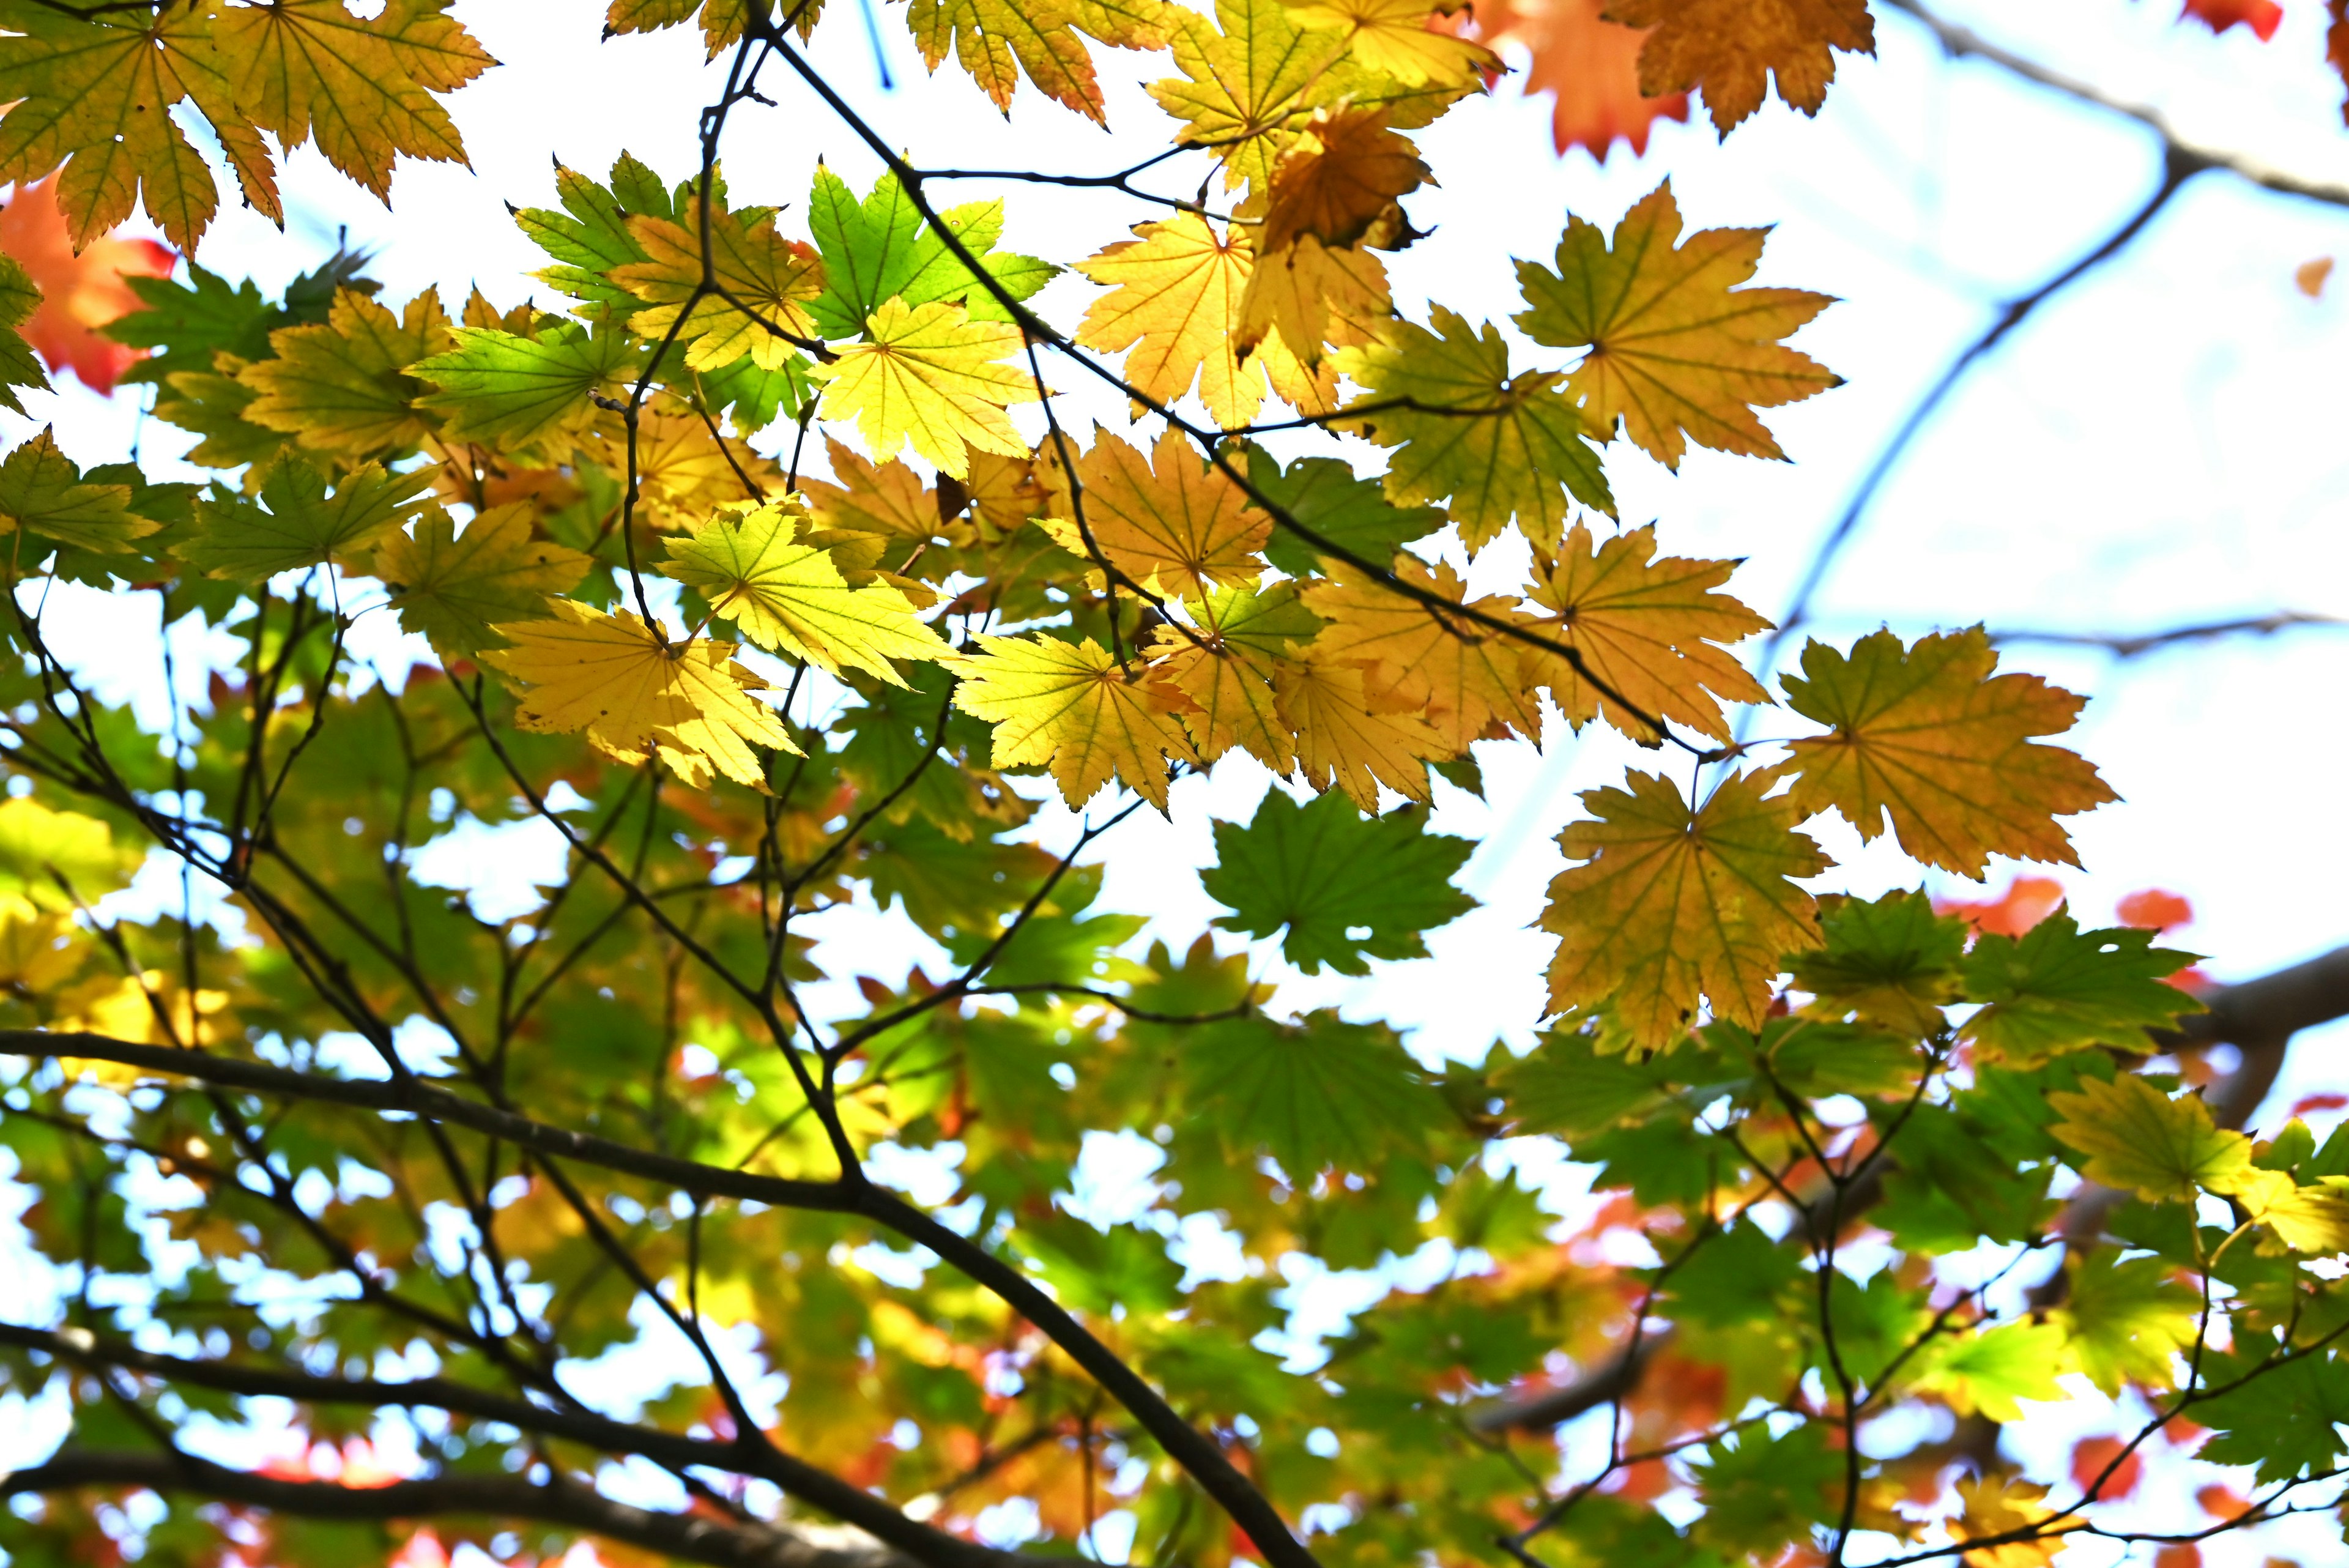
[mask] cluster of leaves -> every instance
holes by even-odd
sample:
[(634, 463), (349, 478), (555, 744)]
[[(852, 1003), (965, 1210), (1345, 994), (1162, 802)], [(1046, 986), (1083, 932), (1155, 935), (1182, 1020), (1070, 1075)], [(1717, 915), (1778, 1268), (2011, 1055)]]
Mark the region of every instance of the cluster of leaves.
[[(0, 833), (0, 1045), (26, 1061), (0, 1098), (31, 1242), (71, 1281), (62, 1321), (0, 1323), (0, 1377), (70, 1405), (69, 1447), (0, 1486), (44, 1500), (0, 1517), (10, 1557), (312, 1563), (462, 1540), (519, 1560), (591, 1536), (606, 1551), (736, 1563), (839, 1547), (812, 1519), (854, 1523), (890, 1563), (1008, 1563), (973, 1539), (990, 1504), (1032, 1504), (1039, 1548), (1092, 1551), (1112, 1510), (1154, 1562), (1464, 1561), (1490, 1552), (1765, 1563), (1868, 1540), (2020, 1568), (2082, 1529), (2119, 1533), (2108, 1469), (2064, 1498), (2024, 1483), (1978, 1432), (2081, 1378), (2147, 1414), (2129, 1453), (2188, 1414), (2268, 1487), (2241, 1521), (2288, 1510), (2338, 1466), (2343, 1297), (2306, 1260), (2349, 1249), (2349, 1146), (2295, 1128), (2257, 1146), (2139, 1061), (2193, 1004), (2141, 930), (1979, 934), (1913, 894), (1855, 902), (1807, 888), (1831, 864), (1803, 825), (1828, 813), (1943, 871), (2073, 857), (2061, 820), (2111, 798), (2062, 733), (2080, 700), (1998, 662), (1981, 630), (1810, 646), (1775, 697), (1730, 651), (1769, 623), (1725, 591), (1734, 563), (1678, 557), (1613, 516), (1609, 464), (1782, 452), (1757, 414), (1835, 383), (1785, 339), (1829, 302), (1751, 283), (1761, 230), (1686, 230), (1669, 186), (1519, 267), (1518, 340), (1447, 307), (1398, 316), (1380, 256), (1418, 238), (1401, 203), (1431, 177), (1412, 134), (1485, 86), (1491, 53), (1410, 0), (1224, 0), (1214, 16), (1133, 0), (914, 0), (915, 36), (1008, 107), (1020, 80), (1098, 118), (1093, 43), (1167, 52), (1172, 145), (1117, 177), (1056, 176), (1167, 213), (1064, 264), (1102, 291), (1067, 326), (1030, 305), (1061, 265), (1005, 251), (1002, 202), (937, 202), (946, 177), (897, 160), (864, 191), (819, 163), (803, 206), (734, 205), (717, 159), (728, 119), (798, 78), (813, 8), (616, 0), (612, 35), (698, 21), (730, 73), (691, 176), (557, 170), (555, 204), (518, 212), (564, 310), (382, 292), (345, 255), (272, 297), (202, 269), (129, 282), (144, 307), (109, 328), (209, 483), (76, 464), (46, 431), (0, 459), (12, 589)], [(1, 140), (89, 242), (131, 199), (191, 245), (205, 213), (166, 108), (191, 99), (261, 205), (272, 133), (382, 187), (395, 152), (459, 156), (440, 94), (487, 62), (434, 0), (94, 7), (0, 1)], [(1248, 823), (1217, 823), (1206, 892), (1300, 970), (1362, 974), (1473, 907), (1451, 883), (1471, 846), (1428, 830), (1433, 776), (1476, 788), (1473, 744), (1594, 724), (1687, 760), (1691, 787), (1646, 770), (1585, 794), (1547, 911), (1553, 1025), (1531, 1054), (1431, 1066), (1385, 1025), (1284, 1006), (1255, 949), (1143, 941), (1144, 919), (1095, 907), (1116, 824), (1236, 752), (1282, 780)], [(1807, 109), (1868, 26), (1859, 4), (1642, 0), (1640, 67), (1733, 126), (1777, 88)], [(243, 650), (141, 719), (57, 652), (57, 616), (213, 628)], [(414, 1464), (388, 1489), (295, 1465), (259, 1477), (200, 1457), (215, 1422), (259, 1429), (272, 1397), (305, 1440), (399, 1439)], [(1279, 1272), (1450, 1260), (1353, 1317), (1310, 1372), (1283, 1364)], [(428, 879), (508, 824), (559, 842), (563, 868), (525, 912), (502, 916)], [(1510, 1169), (1511, 1139), (1553, 1139), (1614, 1198), (1571, 1234)], [(1156, 1162), (1130, 1215), (1088, 1220), (1078, 1168), (1104, 1137)], [(1143, 429), (1067, 429), (1047, 364), (1114, 386)], [(922, 956), (885, 978), (840, 912), (880, 909)], [(396, 616), (419, 661), (384, 670), (349, 651), (360, 614)], [(1566, 1416), (1609, 1407), (1605, 1466), (1567, 1471)], [(588, 1367), (602, 1360), (658, 1386), (623, 1420)], [(1786, 739), (1736, 745), (1733, 711), (1784, 702)], [(1158, 197), (1134, 182), (1180, 159), (1204, 196)], [(1040, 841), (1048, 795), (1090, 815), (1070, 843)], [(1169, 1248), (1205, 1234), (1238, 1260), (1217, 1278)], [(927, 1207), (878, 1179), (910, 1168), (951, 1182)], [(30, 355), (0, 340), (0, 381), (37, 387)], [(1493, 561), (1525, 563), (1520, 588), (1471, 596)], [(26, 320), (36, 291), (1, 275), (0, 308)]]

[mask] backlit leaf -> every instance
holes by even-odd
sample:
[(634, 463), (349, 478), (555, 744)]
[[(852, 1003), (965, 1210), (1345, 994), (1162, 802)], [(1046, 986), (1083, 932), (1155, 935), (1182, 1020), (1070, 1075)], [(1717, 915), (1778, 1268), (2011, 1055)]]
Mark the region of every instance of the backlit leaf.
[(289, 453), (262, 474), (256, 496), (215, 493), (199, 504), (195, 535), (172, 551), (205, 576), (254, 584), (277, 573), (337, 562), (347, 565), (419, 509), (433, 480), (429, 471), (390, 474), (372, 462), (334, 479), (305, 457)]
[(1116, 242), (1075, 269), (1112, 291), (1090, 306), (1075, 337), (1079, 344), (1112, 352), (1130, 349), (1122, 373), (1140, 392), (1168, 403), (1189, 392), (1195, 382), (1212, 418), (1227, 429), (1254, 421), (1266, 392), (1262, 365), (1244, 358), (1235, 336), (1243, 297), (1254, 266), (1248, 230), (1234, 224), (1219, 234), (1197, 214), (1184, 213), (1167, 220), (1138, 224), (1133, 240)]
[(1784, 797), (1765, 798), (1769, 776), (1747, 772), (1726, 779), (1693, 811), (1674, 786), (1660, 776), (1634, 771), (1628, 789), (1601, 788), (1582, 795), (1590, 818), (1569, 826), (1558, 839), (1568, 859), (1582, 861), (1555, 877), (1540, 928), (1562, 938), (1550, 969), (1550, 1003), (1557, 1012), (1609, 1002), (1636, 1044), (1666, 1048), (1692, 1024), (1701, 998), (1716, 1014), (1754, 1029), (1761, 1022), (1785, 953), (1816, 940), (1816, 902), (1795, 881), (1825, 871), (1831, 863), (1810, 837), (1795, 830), (1799, 815)]
[(1190, 439), (1173, 430), (1164, 432), (1149, 457), (1117, 435), (1102, 431), (1076, 467), (1081, 484), (1081, 522), (1072, 514), (1041, 520), (1046, 530), (1071, 555), (1102, 560), (1154, 595), (1193, 597), (1213, 587), (1253, 585), (1264, 569), (1260, 552), (1271, 527), (1269, 517), (1251, 507), (1241, 490), (1219, 471), (1205, 466)]
[(2136, 1192), (2148, 1201), (2191, 1201), (2199, 1188), (2224, 1193), (2242, 1181), (2251, 1168), (2251, 1140), (2240, 1133), (2216, 1127), (2204, 1103), (2197, 1096), (2168, 1097), (2139, 1075), (2124, 1072), (2110, 1081), (2085, 1080), (2079, 1091), (2050, 1094), (2047, 1103), (2064, 1117), (2049, 1130), (2059, 1142), (2086, 1157), (2080, 1168), (2088, 1180)]
[(2072, 752), (2033, 740), (2069, 729), (2084, 700), (2025, 673), (1994, 674), (1998, 657), (1979, 628), (1926, 637), (1907, 648), (1888, 629), (1862, 638), (1847, 655), (1814, 641), (1804, 649), (1804, 676), (1785, 678), (1789, 707), (1830, 729), (1830, 734), (1792, 742), (1797, 774), (1792, 796), (1806, 814), (1834, 807), (1870, 840), (1884, 831), (1887, 815), (1902, 849), (1917, 860), (1980, 877), (1992, 854), (2077, 865), (2067, 832), (2054, 820), (2116, 799), (2092, 765)]
[(781, 237), (768, 209), (727, 212), (714, 202), (708, 218), (709, 275), (716, 286), (702, 294), (706, 268), (698, 212), (689, 208), (676, 220), (645, 214), (627, 218), (628, 231), (647, 258), (613, 269), (608, 277), (645, 304), (630, 317), (631, 330), (659, 342), (674, 332), (690, 369), (716, 369), (748, 354), (761, 369), (779, 369), (810, 339), (816, 327), (807, 306), (823, 289), (823, 265), (811, 246)]
[(460, 531), (447, 513), (435, 507), (417, 520), (413, 535), (394, 533), (377, 549), (373, 569), (392, 591), (391, 602), (405, 629), (429, 637), (442, 652), (471, 653), (496, 641), (492, 624), (535, 618), (545, 613), (547, 597), (569, 592), (585, 573), (590, 559), (577, 552), (532, 535), (530, 504), (514, 504), (479, 514)]
[(999, 362), (1021, 344), (1016, 327), (969, 320), (961, 306), (936, 302), (912, 308), (892, 297), (868, 323), (872, 340), (849, 346), (832, 363), (816, 367), (811, 374), (825, 384), (822, 410), (827, 419), (854, 419), (875, 461), (890, 460), (907, 443), (943, 472), (960, 479), (968, 473), (968, 451), (1024, 454), (1029, 450), (1003, 411), (1009, 404), (1037, 399), (1036, 384), (1025, 371)]
[(851, 587), (827, 550), (802, 537), (802, 519), (781, 504), (769, 504), (744, 511), (721, 514), (686, 538), (669, 540), (662, 571), (701, 594), (717, 616), (733, 622), (746, 639), (769, 650), (812, 662), (834, 674), (852, 667), (901, 687), (905, 682), (892, 659), (936, 659), (947, 654), (947, 645), (917, 617), (902, 592), (884, 584)]
[(555, 599), (554, 618), (496, 624), (492, 629), (512, 646), (486, 650), (481, 659), (528, 684), (515, 721), (524, 729), (551, 732), (584, 732), (592, 745), (620, 761), (641, 764), (657, 754), (689, 784), (707, 784), (713, 772), (751, 787), (763, 787), (763, 765), (753, 745), (799, 753), (776, 711), (752, 696), (766, 684), (732, 659), (733, 645), (700, 638), (671, 642), (630, 612), (608, 614), (569, 599)]
[(1609, 0), (1605, 15), (1619, 23), (1655, 29), (1640, 51), (1640, 90), (1651, 95), (1702, 89), (1715, 129), (1723, 134), (1761, 107), (1774, 77), (1780, 99), (1806, 114), (1816, 114), (1836, 71), (1831, 49), (1874, 53), (1873, 26), (1865, 0)]
[(129, 553), (133, 540), (159, 532), (160, 524), (128, 512), (132, 493), (128, 485), (85, 483), (77, 466), (57, 449), (51, 428), (47, 427), (8, 454), (0, 471), (0, 532), (26, 531), (82, 549), (109, 554)]
[(1215, 923), (1260, 939), (1283, 930), (1283, 956), (1309, 974), (1328, 967), (1344, 974), (1368, 974), (1368, 960), (1425, 957), (1422, 933), (1465, 914), (1475, 903), (1451, 885), (1474, 846), (1467, 840), (1426, 833), (1423, 812), (1415, 808), (1367, 818), (1339, 794), (1324, 794), (1301, 806), (1277, 789), (1268, 794), (1248, 824), (1215, 823), (1217, 864), (1201, 874), (1207, 894), (1234, 911)]
[(1766, 230), (1714, 229), (1682, 237), (1679, 209), (1668, 181), (1625, 214), (1609, 241), (1597, 226), (1572, 217), (1556, 252), (1556, 270), (1520, 261), (1517, 279), (1530, 307), (1515, 320), (1536, 342), (1588, 350), (1566, 384), (1591, 431), (1608, 437), (1620, 421), (1629, 440), (1675, 468), (1688, 442), (1746, 455), (1782, 458), (1784, 453), (1752, 410), (1795, 401), (1839, 384), (1839, 378), (1780, 341), (1833, 302), (1826, 296), (1796, 289), (1744, 287), (1759, 262)]
[(577, 434), (595, 417), (591, 396), (618, 392), (624, 375), (635, 369), (635, 353), (626, 337), (614, 331), (592, 335), (575, 327), (556, 326), (533, 337), (492, 328), (451, 328), (454, 348), (408, 366), (409, 373), (440, 389), (416, 400), (446, 417), (441, 436), (450, 441), (480, 441), (510, 452), (546, 439)]
[(2025, 1066), (2064, 1049), (2093, 1044), (2146, 1050), (2147, 1030), (2170, 1028), (2179, 1015), (2200, 1011), (2199, 1002), (2166, 981), (2192, 960), (2193, 955), (2153, 947), (2153, 933), (2124, 928), (2082, 932), (2068, 915), (2055, 914), (2016, 939), (1993, 933), (1980, 936), (1961, 964), (1965, 1000), (1988, 1004), (1968, 1020), (1961, 1033), (1982, 1050)]
[(962, 679), (954, 697), (956, 707), (994, 725), (992, 762), (997, 768), (1044, 764), (1071, 808), (1081, 807), (1114, 777), (1164, 810), (1169, 784), (1168, 759), (1189, 760), (1193, 752), (1175, 714), (1185, 703), (1179, 691), (1145, 673), (1125, 671), (1107, 650), (1090, 639), (1077, 644), (1040, 638), (1017, 639), (978, 634), (979, 654), (957, 654), (942, 661)]

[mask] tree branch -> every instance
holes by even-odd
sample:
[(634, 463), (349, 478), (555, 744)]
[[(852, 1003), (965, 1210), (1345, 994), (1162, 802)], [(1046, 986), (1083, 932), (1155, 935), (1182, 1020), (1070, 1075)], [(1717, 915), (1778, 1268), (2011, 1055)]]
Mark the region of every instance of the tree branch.
[(2349, 624), (2339, 617), (2285, 610), (2257, 617), (2199, 623), (2139, 634), (2090, 633), (2025, 629), (1993, 630), (1988, 635), (1994, 645), (2024, 642), (2085, 648), (2107, 652), (2126, 660), (2171, 646), (2239, 635), (2271, 636), (2288, 629), (2303, 627), (2342, 627)]

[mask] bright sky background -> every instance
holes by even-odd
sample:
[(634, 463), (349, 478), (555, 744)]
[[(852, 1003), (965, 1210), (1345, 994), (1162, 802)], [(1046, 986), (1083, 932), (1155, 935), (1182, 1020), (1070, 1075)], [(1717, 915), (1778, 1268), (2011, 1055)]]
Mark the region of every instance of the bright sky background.
[[(2349, 212), (2264, 193), (2216, 172), (2200, 176), (2122, 257), (2041, 314), (1978, 369), (1891, 480), (1818, 601), (1815, 629), (1841, 642), (1887, 623), (1909, 636), (1940, 626), (2129, 632), (2285, 608), (2349, 616), (2348, 276), (2314, 302), (2292, 286), (2299, 263), (2349, 252)], [(1734, 588), (1774, 616), (1881, 439), (2002, 296), (2030, 287), (2103, 236), (2158, 180), (2158, 146), (2147, 131), (1976, 64), (1950, 65), (1905, 16), (1883, 14), (1878, 59), (1843, 57), (1826, 110), (1813, 122), (1774, 104), (1720, 147), (1708, 126), (1661, 125), (1645, 160), (1551, 154), (1546, 102), (1502, 94), (1459, 109), (1423, 139), (1444, 184), (1408, 202), (1429, 238), (1393, 262), (1399, 304), (1414, 312), (1426, 296), (1497, 320), (1517, 307), (1510, 258), (1546, 256), (1569, 212), (1606, 224), (1669, 173), (1691, 227), (1775, 223), (1761, 280), (1822, 289), (1843, 299), (1795, 341), (1848, 379), (1846, 388), (1765, 417), (1795, 461), (1782, 466), (1696, 452), (1674, 476), (1620, 444), (1609, 459), (1626, 523), (1655, 520), (1668, 552), (1749, 557)], [(2315, 628), (2118, 660), (2033, 645), (2007, 658), (2095, 698), (2075, 739), (2127, 800), (2075, 824), (2085, 871), (2062, 873), (2083, 919), (2104, 920), (2122, 893), (2158, 885), (2190, 896), (2199, 919), (2180, 936), (2220, 978), (2249, 977), (2349, 940), (2349, 846), (2336, 794), (2349, 746), (2325, 725), (2349, 680), (2349, 631)], [(599, 6), (582, 0), (460, 0), (457, 12), (505, 65), (450, 100), (474, 166), (402, 165), (391, 216), (306, 151), (288, 162), (286, 234), (242, 211), (222, 214), (198, 259), (270, 289), (324, 257), (344, 227), (396, 302), (428, 284), (512, 304), (543, 258), (512, 226), (504, 205), (552, 204), (547, 152), (598, 175), (624, 146), (674, 179), (693, 166), (695, 113), (714, 88), (691, 31), (598, 44)], [(1302, 980), (1285, 994), (1416, 1027), (1422, 1049), (1479, 1054), (1496, 1036), (1525, 1043), (1539, 1012), (1547, 940), (1529, 933), (1577, 789), (1613, 781), (1635, 752), (1595, 735), (1584, 743), (1480, 745), (1490, 804), (1440, 786), (1436, 827), (1485, 840), (1463, 880), (1486, 906), (1431, 939), (1433, 960), (1385, 965), (1368, 981)], [(1951, 5), (1989, 36), (2168, 112), (2189, 136), (2349, 183), (2339, 81), (2323, 66), (2323, 6), (2293, 0), (2272, 43), (2173, 24), (2170, 0)], [(893, 7), (879, 18), (891, 92), (848, 0), (834, 0), (817, 60), (916, 162), (1109, 171), (1162, 145), (1167, 122), (1134, 84), (1162, 69), (1154, 57), (1105, 55), (1112, 135), (1028, 92), (1010, 127), (954, 67), (928, 78)], [(1139, 814), (1108, 841), (1108, 906), (1146, 911), (1185, 940), (1216, 909), (1175, 866), (1207, 862), (1209, 816), (1246, 817), (1268, 780), (1238, 757), (1176, 789), (1172, 823)], [(733, 197), (802, 206), (819, 149), (861, 190), (878, 166), (780, 68), (764, 84), (781, 107), (739, 110), (724, 151)], [(1120, 196), (1011, 186), (1007, 246), (1065, 259), (1098, 249), (1151, 212)], [(29, 405), (84, 465), (122, 457), (137, 433), (150, 462), (190, 442), (75, 386)], [(1844, 866), (1817, 886), (1870, 891), (1916, 877), (1905, 862), (1833, 828), (1821, 835)], [(2340, 1086), (2339, 1028), (2305, 1035), (2267, 1116), (2311, 1088)], [(869, 936), (867, 970), (895, 976), (927, 949), (902, 922), (851, 916)], [(527, 840), (466, 849), (513, 887), (535, 863)], [(1068, 410), (1118, 422), (1121, 410), (1064, 367)], [(1069, 323), (1094, 291), (1071, 276), (1039, 302)], [(86, 615), (82, 646), (103, 658), (120, 628)], [(1039, 816), (1042, 841), (1065, 844), (1073, 825), (1057, 807)], [(1516, 567), (1496, 548), (1478, 566), (1499, 587)]]

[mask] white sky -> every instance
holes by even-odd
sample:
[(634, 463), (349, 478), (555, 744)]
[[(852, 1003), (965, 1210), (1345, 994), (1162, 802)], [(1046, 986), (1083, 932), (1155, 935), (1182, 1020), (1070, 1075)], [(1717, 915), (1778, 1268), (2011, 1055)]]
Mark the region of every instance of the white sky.
[[(2284, 608), (2349, 616), (2348, 277), (2315, 302), (2292, 286), (2299, 263), (2349, 251), (2349, 214), (2205, 174), (2118, 260), (2035, 318), (1977, 370), (1888, 485), (1818, 603), (1818, 630), (1842, 642), (1886, 622), (1909, 636), (1939, 625), (2129, 631)], [(1844, 58), (1825, 113), (1809, 122), (1775, 104), (1720, 147), (1706, 126), (1660, 125), (1646, 160), (1551, 154), (1546, 102), (1502, 95), (1459, 109), (1423, 139), (1443, 184), (1408, 203), (1430, 238), (1395, 261), (1399, 303), (1428, 296), (1499, 320), (1516, 307), (1510, 258), (1547, 255), (1569, 211), (1606, 224), (1669, 172), (1691, 227), (1776, 223), (1761, 280), (1821, 289), (1844, 299), (1795, 340), (1849, 380), (1844, 389), (1766, 418), (1795, 461), (1783, 466), (1694, 453), (1675, 477), (1619, 445), (1609, 462), (1626, 522), (1656, 520), (1667, 551), (1749, 557), (1734, 587), (1774, 615), (1880, 439), (2002, 296), (2057, 270), (2145, 198), (2159, 173), (2149, 134), (1975, 64), (1951, 66), (1907, 17), (1881, 16), (1878, 59)], [(2117, 661), (2029, 646), (2007, 657), (2095, 698), (2075, 738), (2127, 801), (2075, 823), (2085, 871), (2063, 873), (2083, 919), (2104, 919), (2121, 893), (2157, 884), (2189, 895), (2200, 917), (2181, 937), (2220, 978), (2250, 976), (2349, 940), (2349, 836), (2339, 828), (2344, 738), (2327, 726), (2349, 679), (2349, 633), (2314, 629)], [(505, 65), (450, 100), (474, 166), (402, 165), (391, 216), (305, 151), (288, 163), (286, 234), (242, 212), (225, 213), (198, 255), (212, 270), (274, 286), (319, 260), (345, 224), (396, 300), (428, 284), (512, 303), (543, 259), (512, 226), (504, 204), (552, 204), (548, 153), (598, 175), (624, 146), (674, 179), (693, 165), (695, 112), (712, 88), (689, 31), (598, 45), (599, 7), (581, 0), (461, 0), (456, 11)], [(1477, 1053), (1498, 1033), (1524, 1041), (1539, 1009), (1547, 940), (1529, 934), (1575, 790), (1615, 780), (1630, 749), (1599, 739), (1539, 756), (1524, 745), (1481, 745), (1491, 805), (1444, 791), (1436, 826), (1487, 839), (1464, 880), (1487, 907), (1433, 937), (1434, 961), (1387, 964), (1368, 981), (1306, 980), (1287, 994), (1419, 1026), (1423, 1048)], [(2172, 25), (2171, 0), (1951, 6), (1991, 36), (2167, 111), (2189, 134), (2312, 176), (2349, 182), (2339, 82), (2323, 66), (2323, 6), (2293, 0), (2274, 42)], [(1161, 146), (1168, 123), (1136, 86), (1164, 57), (1104, 54), (1112, 135), (1028, 92), (1009, 127), (955, 68), (928, 78), (891, 6), (880, 20), (895, 91), (884, 93), (852, 0), (835, 0), (817, 59), (916, 162), (1108, 171)], [(1185, 940), (1216, 908), (1169, 866), (1208, 859), (1207, 816), (1247, 816), (1267, 780), (1242, 758), (1177, 789), (1172, 824), (1138, 815), (1109, 842), (1108, 906), (1144, 910)], [(734, 198), (802, 204), (819, 152), (862, 189), (875, 163), (780, 68), (765, 83), (780, 108), (740, 110), (724, 151)], [(1151, 213), (1123, 197), (1012, 186), (1007, 246), (1069, 261)], [(124, 454), (132, 410), (72, 388), (31, 406), (85, 465)], [(1868, 891), (1917, 877), (1900, 858), (1826, 831), (1843, 867), (1818, 884)], [(2274, 1106), (2340, 1081), (2337, 1028), (2304, 1036)], [(871, 921), (872, 971), (904, 967), (903, 931)], [(1093, 291), (1067, 277), (1040, 302), (1070, 323)], [(1064, 368), (1070, 410), (1114, 421), (1118, 411)], [(1069, 822), (1057, 809), (1040, 818), (1046, 843), (1066, 842)], [(150, 424), (149, 457), (186, 444)]]

